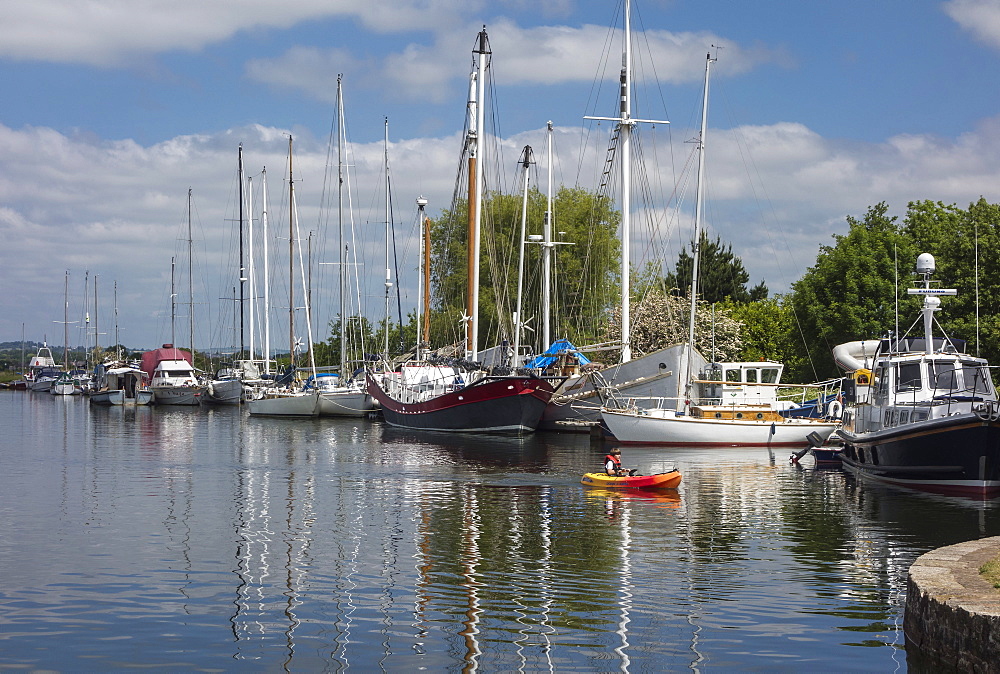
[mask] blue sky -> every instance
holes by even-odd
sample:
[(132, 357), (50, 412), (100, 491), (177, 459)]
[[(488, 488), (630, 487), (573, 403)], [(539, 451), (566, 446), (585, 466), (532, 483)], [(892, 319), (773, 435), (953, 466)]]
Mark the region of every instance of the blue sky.
[[(384, 237), (381, 188), (384, 118), (389, 117), (390, 161), (399, 248), (413, 258), (413, 200), (423, 193), (432, 215), (448, 205), (454, 182), (473, 42), (482, 24), (489, 30), (497, 112), (508, 181), (525, 142), (541, 153), (546, 120), (555, 122), (558, 180), (575, 182), (583, 114), (612, 115), (620, 47), (609, 27), (620, 24), (621, 7), (614, 0), (396, 0), (392, 3), (344, 1), (142, 2), (37, 0), (7, 4), (0, 30), (0, 267), (6, 290), (0, 308), (0, 340), (26, 338), (62, 342), (63, 272), (71, 270), (70, 320), (82, 318), (84, 271), (98, 275), (101, 299), (100, 331), (110, 333), (110, 295), (117, 280), (121, 339), (131, 346), (154, 346), (169, 339), (170, 257), (183, 257), (188, 188), (193, 188), (198, 347), (222, 344), (232, 255), (236, 148), (242, 141), (249, 174), (266, 165), (273, 211), (280, 210), (287, 132), (296, 138), (296, 190), (303, 230), (316, 230), (317, 257), (325, 253), (320, 204), (337, 75), (343, 72), (359, 250), (366, 256), (367, 296), (377, 297)], [(709, 232), (731, 242), (754, 277), (783, 292), (814, 261), (818, 247), (846, 229), (845, 218), (883, 200), (899, 215), (911, 199), (932, 199), (964, 206), (982, 196), (995, 203), (1000, 185), (1000, 3), (994, 0), (693, 2), (688, 0), (634, 0), (639, 100), (657, 102), (635, 114), (672, 121), (658, 138), (682, 158), (697, 122), (706, 52), (717, 46), (709, 124)], [(674, 254), (690, 234), (687, 217), (663, 218)], [(413, 306), (412, 260), (401, 262), (405, 302)], [(323, 325), (332, 310), (325, 298), (317, 301), (317, 323)], [(643, 261), (641, 229), (635, 263)]]

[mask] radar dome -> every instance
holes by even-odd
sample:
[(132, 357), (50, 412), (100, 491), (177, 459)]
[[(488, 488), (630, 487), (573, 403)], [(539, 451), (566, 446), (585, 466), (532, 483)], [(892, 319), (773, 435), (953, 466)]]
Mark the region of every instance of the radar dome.
[(933, 255), (928, 253), (924, 253), (919, 255), (917, 259), (916, 270), (918, 274), (929, 274), (935, 272), (935, 261)]

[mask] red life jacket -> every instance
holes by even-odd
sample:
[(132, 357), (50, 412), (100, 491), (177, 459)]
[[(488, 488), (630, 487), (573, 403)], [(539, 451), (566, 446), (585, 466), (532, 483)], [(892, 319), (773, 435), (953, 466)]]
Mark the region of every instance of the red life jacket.
[(613, 462), (616, 471), (621, 469), (621, 461), (619, 456), (611, 454), (607, 454), (605, 458), (605, 466), (608, 460)]

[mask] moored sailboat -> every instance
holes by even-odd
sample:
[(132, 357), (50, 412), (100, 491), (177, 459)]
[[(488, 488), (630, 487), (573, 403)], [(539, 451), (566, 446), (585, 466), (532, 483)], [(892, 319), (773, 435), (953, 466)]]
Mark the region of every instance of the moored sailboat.
[[(619, 205), (621, 213), (620, 236), (621, 251), (620, 266), (621, 293), (620, 300), (621, 337), (619, 343), (587, 347), (588, 352), (614, 350), (619, 352), (618, 362), (608, 366), (583, 369), (576, 351), (572, 349), (564, 349), (559, 353), (560, 373), (567, 378), (558, 388), (545, 410), (540, 427), (545, 430), (587, 430), (601, 421), (601, 387), (607, 385), (615, 386), (621, 393), (642, 401), (660, 397), (677, 396), (682, 384), (680, 374), (684, 350), (674, 345), (644, 354), (633, 353), (631, 329), (631, 261), (633, 158), (633, 145), (638, 139), (635, 135), (635, 128), (639, 123), (668, 124), (666, 120), (639, 119), (633, 115), (633, 60), (630, 0), (625, 0), (623, 8), (623, 39), (617, 117), (585, 117), (590, 120), (611, 122), (615, 124), (608, 156), (618, 161), (620, 186)], [(550, 245), (551, 235), (547, 228), (545, 235), (546, 248)], [(610, 161), (605, 171), (611, 173)]]
[(614, 437), (621, 443), (708, 446), (806, 446), (809, 435), (815, 433), (825, 440), (839, 426), (837, 419), (782, 416), (781, 412), (791, 406), (778, 400), (777, 391), (783, 366), (776, 362), (710, 363), (701, 368), (695, 366), (696, 359), (705, 362), (694, 347), (699, 275), (699, 258), (704, 187), (704, 165), (710, 68), (714, 60), (709, 53), (706, 63), (700, 134), (696, 148), (698, 153), (698, 173), (688, 334), (687, 342), (683, 346), (681, 381), (685, 382), (684, 395), (673, 399), (658, 399), (652, 407), (643, 407), (625, 394), (613, 394), (601, 409), (602, 419)]
[(348, 246), (344, 238), (344, 193), (346, 165), (344, 155), (346, 131), (344, 117), (342, 78), (338, 76), (337, 85), (337, 118), (338, 192), (339, 306), (340, 326), (339, 353), (340, 371), (337, 377), (312, 377), (314, 386), (320, 392), (319, 412), (320, 416), (355, 417), (365, 416), (378, 407), (367, 390), (363, 376), (356, 378), (349, 374), (348, 357), (348, 345), (347, 292), (349, 275), (347, 271), (349, 263), (347, 255)]
[(536, 429), (546, 406), (554, 391), (554, 383), (533, 373), (512, 371), (508, 366), (488, 367), (475, 361), (479, 356), (479, 274), (483, 187), (482, 159), (484, 146), (484, 98), (487, 63), (490, 52), (487, 34), (484, 29), (477, 35), (468, 109), (468, 130), (465, 147), (469, 154), (469, 247), (466, 358), (459, 362), (420, 360), (405, 363), (394, 371), (367, 375), (367, 389), (381, 407), (384, 418), (391, 425), (413, 429), (461, 432), (529, 433)]
[[(295, 417), (316, 417), (319, 413), (319, 393), (315, 390), (305, 390), (290, 383), (286, 388), (280, 389), (276, 387), (262, 388), (255, 388), (246, 402), (249, 413), (253, 416)], [(294, 176), (292, 168), (292, 139), (289, 135), (289, 255), (288, 259), (289, 279), (289, 347), (290, 373), (294, 373), (296, 365), (295, 310), (294, 292), (295, 282), (294, 261), (297, 238), (297, 227), (294, 186)], [(305, 283), (304, 269), (301, 277), (305, 302), (305, 312), (310, 359), (313, 357), (310, 308)], [(303, 270), (301, 247), (299, 247), (299, 268)]]

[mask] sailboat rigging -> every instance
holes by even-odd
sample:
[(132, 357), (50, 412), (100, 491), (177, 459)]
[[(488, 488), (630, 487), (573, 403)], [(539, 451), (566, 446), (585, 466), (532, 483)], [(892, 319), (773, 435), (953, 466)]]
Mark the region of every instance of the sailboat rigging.
[[(631, 338), (631, 256), (633, 152), (634, 130), (639, 124), (669, 124), (666, 120), (645, 119), (633, 116), (633, 60), (630, 0), (624, 2), (624, 23), (621, 71), (619, 75), (617, 116), (584, 116), (588, 120), (614, 122), (614, 127), (606, 161), (606, 173), (611, 173), (615, 159), (619, 164), (620, 186), (619, 205), (621, 214), (620, 233), (620, 343), (598, 346), (596, 350), (621, 349), (618, 363), (588, 372), (583, 371), (591, 362), (566, 338), (547, 343), (549, 348), (525, 366), (555, 369), (567, 377), (546, 408), (539, 428), (546, 430), (566, 430), (587, 431), (601, 420), (602, 392), (613, 386), (620, 392), (637, 398), (674, 397), (678, 394), (683, 345), (676, 344), (639, 356), (634, 356)], [(545, 249), (553, 245), (549, 221), (545, 234)], [(547, 220), (553, 219), (550, 205)]]
[[(289, 279), (289, 374), (293, 376), (296, 366), (296, 351), (298, 344), (295, 334), (295, 253), (297, 243), (300, 274), (303, 286), (303, 292), (309, 360), (315, 378), (315, 364), (313, 352), (310, 310), (300, 243), (296, 236), (297, 226), (294, 188), (293, 157), (293, 139), (289, 135), (288, 154), (289, 178), (289, 249), (288, 259)], [(319, 413), (320, 394), (314, 389), (303, 390), (291, 388), (291, 381), (288, 388), (280, 390), (276, 387), (255, 391), (253, 398), (247, 401), (248, 411), (254, 416), (299, 417), (316, 417)]]
[[(342, 77), (338, 75), (337, 88), (337, 120), (338, 134), (337, 145), (338, 167), (338, 222), (339, 266), (340, 372), (338, 377), (313, 377), (313, 382), (320, 392), (319, 412), (320, 416), (340, 416), (357, 417), (364, 416), (375, 409), (376, 405), (361, 381), (355, 381), (349, 365), (347, 346), (348, 331), (347, 326), (347, 283), (349, 276), (347, 272), (347, 253), (344, 235), (344, 191), (346, 166), (344, 156), (345, 134)], [(388, 331), (388, 243), (387, 252), (386, 330)], [(335, 379), (334, 383), (328, 383), (330, 379)]]
[(684, 397), (674, 408), (666, 407), (662, 398), (655, 407), (639, 407), (635, 398), (612, 394), (602, 408), (602, 418), (614, 437), (622, 443), (710, 446), (806, 446), (812, 433), (826, 441), (840, 423), (834, 418), (785, 417), (781, 412), (793, 406), (778, 399), (777, 392), (783, 365), (773, 361), (719, 363), (703, 364), (701, 376), (695, 377), (695, 359), (705, 362), (694, 345), (699, 271), (700, 245), (704, 191), (705, 151), (710, 73), (714, 60), (709, 53), (706, 62), (700, 133), (696, 150), (698, 154), (698, 179), (695, 217), (688, 339), (683, 349)]
[(414, 429), (460, 432), (528, 433), (536, 429), (544, 409), (554, 390), (552, 381), (522, 370), (512, 375), (509, 367), (489, 368), (475, 361), (479, 355), (479, 286), (480, 236), (483, 178), (480, 166), (484, 145), (483, 112), (484, 84), (490, 50), (486, 29), (478, 34), (473, 52), (474, 67), (470, 77), (470, 97), (467, 104), (468, 126), (464, 149), (468, 156), (468, 282), (465, 359), (451, 362), (429, 358), (406, 362), (396, 371), (368, 375), (368, 390), (381, 406), (384, 417), (391, 425)]

